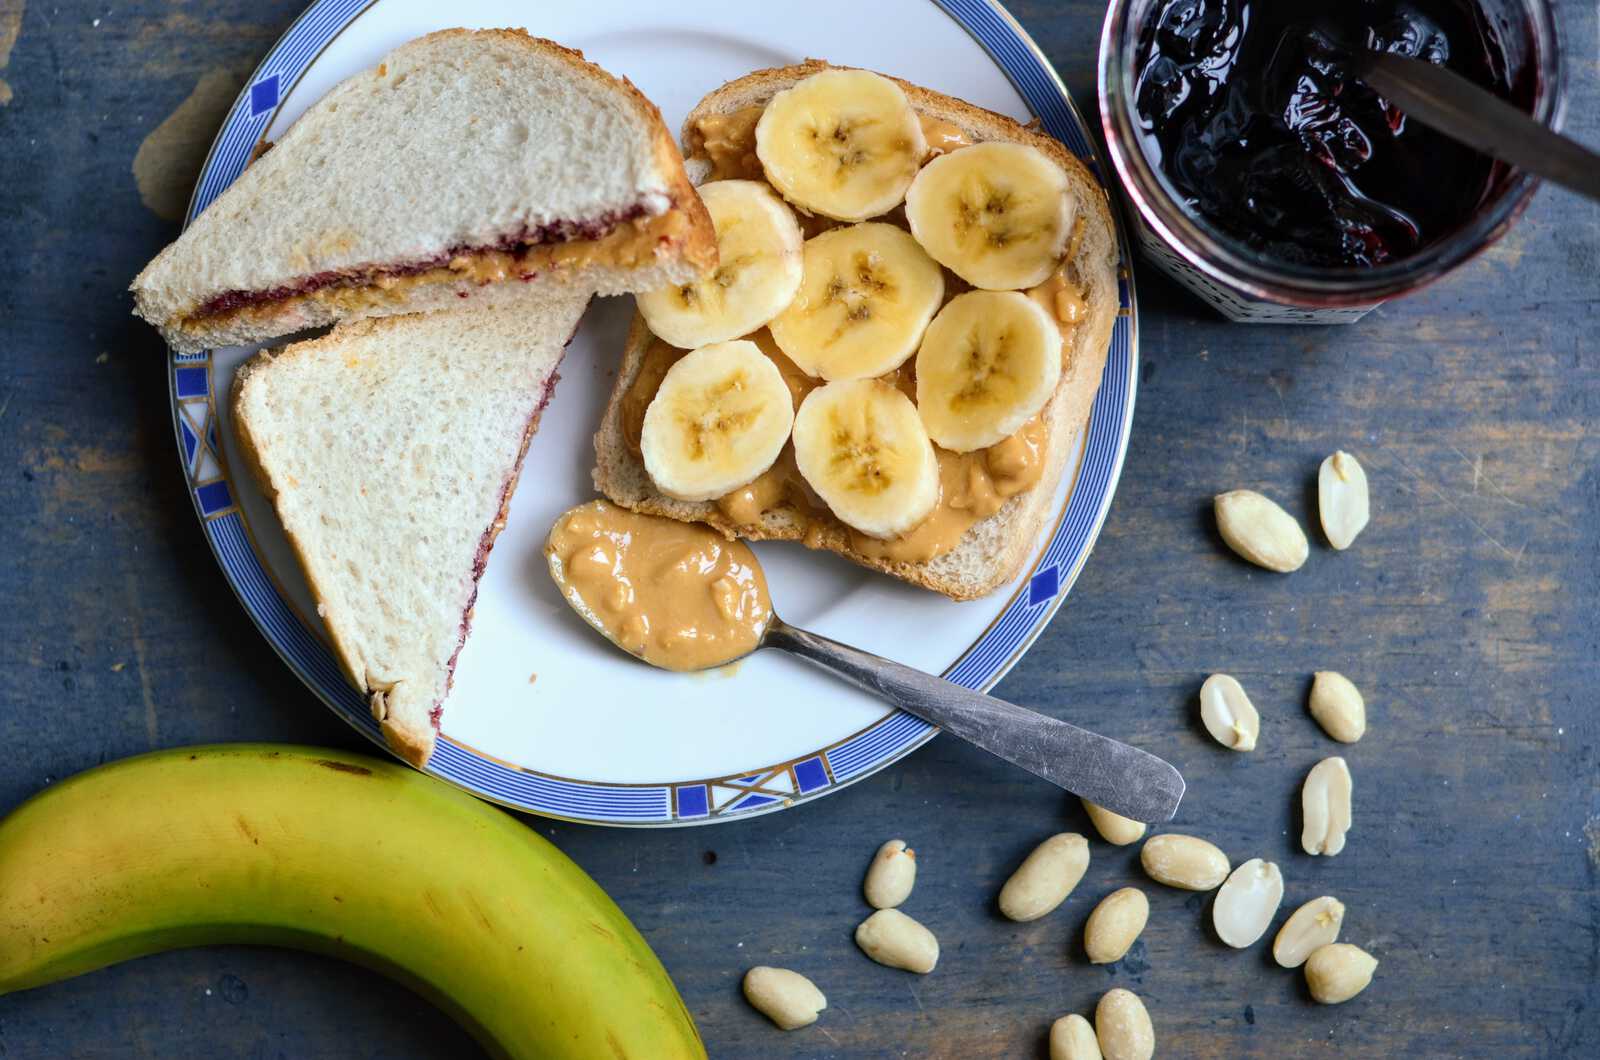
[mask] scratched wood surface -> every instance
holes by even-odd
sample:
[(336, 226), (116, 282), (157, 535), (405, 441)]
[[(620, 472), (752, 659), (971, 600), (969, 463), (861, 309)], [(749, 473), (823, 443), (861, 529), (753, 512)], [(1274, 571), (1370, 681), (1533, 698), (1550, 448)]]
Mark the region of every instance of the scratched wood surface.
[[(1148, 270), (1141, 271), (1143, 379), (1126, 471), (1099, 546), (1059, 618), (999, 689), (1004, 696), (1146, 746), (1180, 765), (1191, 789), (1175, 827), (1208, 835), (1239, 861), (1259, 854), (1283, 865), (1290, 903), (1333, 892), (1349, 905), (1345, 936), (1381, 958), (1376, 983), (1353, 1004), (1323, 1009), (1263, 952), (1225, 950), (1204, 926), (1208, 899), (1150, 886), (1151, 925), (1128, 958), (1108, 969), (1087, 964), (1079, 944), (1083, 919), (1100, 894), (1140, 879), (1134, 852), (1097, 843), (1088, 877), (1060, 911), (1028, 926), (1003, 922), (992, 905), (999, 884), (1033, 843), (1056, 830), (1089, 830), (1075, 803), (948, 739), (842, 794), (785, 814), (713, 829), (644, 833), (537, 824), (611, 892), (666, 961), (716, 1057), (1041, 1057), (1048, 1022), (1123, 984), (1147, 999), (1163, 1056), (1600, 1057), (1600, 750), (1600, 551), (1600, 342), (1600, 208), (1547, 188), (1505, 243), (1432, 290), (1350, 327), (1326, 330), (1228, 327)], [(296, 14), (297, 0), (90, 5), (0, 0), (0, 688), (0, 812), (57, 778), (123, 755), (189, 742), (270, 739), (361, 745), (305, 692), (256, 634), (221, 578), (192, 515), (175, 461), (159, 340), (128, 316), (127, 280), (168, 239), (204, 147), (247, 71)], [(154, 957), (0, 1001), (0, 1057), (433, 1057), (473, 1055), (472, 1043), (438, 1012), (373, 974), (298, 954), (227, 947)], [(1207, 514), (1216, 490), (1261, 487), (1312, 524), (1312, 481), (1320, 458), (1339, 446), (1359, 454), (1373, 482), (1373, 526), (1348, 554), (1317, 545), (1301, 573), (1271, 577), (1228, 557)], [(1345, 671), (1368, 693), (1370, 734), (1347, 753), (1357, 782), (1357, 824), (1343, 856), (1314, 860), (1296, 851), (1298, 780), (1334, 748), (1303, 714), (1310, 672), (1323, 667)], [(945, 956), (923, 979), (874, 966), (852, 946), (861, 870), (878, 842), (894, 834), (918, 848), (921, 878), (907, 909), (939, 933)], [(786, 964), (813, 976), (832, 1001), (817, 1027), (783, 1037), (739, 1000), (738, 977), (752, 963)], [(1098, 4), (1016, 3), (1013, 8), (1090, 106)], [(1214, 668), (1240, 676), (1264, 715), (1260, 749), (1244, 757), (1211, 746), (1195, 721), (1197, 685)], [(1570, 131), (1600, 144), (1600, 26), (1591, 2), (1560, 5), (1570, 76)]]

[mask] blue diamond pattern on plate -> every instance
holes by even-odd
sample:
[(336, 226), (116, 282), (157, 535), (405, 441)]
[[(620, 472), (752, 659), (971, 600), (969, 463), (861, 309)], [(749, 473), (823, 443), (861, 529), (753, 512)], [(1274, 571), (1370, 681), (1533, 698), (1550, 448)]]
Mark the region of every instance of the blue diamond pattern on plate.
[(706, 815), (708, 811), (706, 785), (700, 785), (684, 786), (677, 789), (677, 811), (680, 818), (700, 817)]
[(208, 369), (203, 367), (182, 367), (174, 370), (176, 394), (180, 398), (205, 397), (208, 393), (210, 384)]
[(1036, 605), (1054, 598), (1059, 590), (1059, 568), (1052, 566), (1040, 571), (1030, 579), (1028, 587), (1028, 601), (1030, 606)]
[(279, 101), (280, 85), (279, 75), (274, 74), (253, 84), (250, 90), (250, 111), (252, 117), (257, 117), (273, 109)]
[(795, 764), (793, 770), (801, 792), (810, 792), (827, 786), (828, 782), (827, 774), (820, 757), (813, 757)]
[(230, 507), (232, 502), (227, 483), (220, 480), (198, 487), (195, 491), (202, 513), (208, 516)]

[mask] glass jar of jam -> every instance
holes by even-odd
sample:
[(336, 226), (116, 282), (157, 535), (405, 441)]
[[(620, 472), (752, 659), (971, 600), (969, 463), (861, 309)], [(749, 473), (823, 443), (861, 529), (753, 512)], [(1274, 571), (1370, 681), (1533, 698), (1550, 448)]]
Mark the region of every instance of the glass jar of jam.
[(1537, 186), (1533, 177), (1482, 156), (1409, 118), (1353, 74), (1352, 57), (1361, 49), (1385, 50), (1445, 65), (1555, 126), (1561, 117), (1561, 71), (1548, 0), (1113, 0), (1103, 29), (1099, 69), (1102, 121), (1113, 163), (1138, 212), (1134, 227), (1145, 256), (1233, 320), (1272, 322), (1350, 322), (1378, 304), (1430, 282), (1497, 239), (1517, 217)]

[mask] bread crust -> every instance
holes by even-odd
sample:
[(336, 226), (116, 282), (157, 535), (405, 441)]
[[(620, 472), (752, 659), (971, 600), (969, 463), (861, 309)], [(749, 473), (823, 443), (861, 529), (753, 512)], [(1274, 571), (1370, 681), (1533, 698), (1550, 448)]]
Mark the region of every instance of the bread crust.
[[(1107, 361), (1111, 333), (1120, 307), (1117, 280), (1118, 247), (1108, 195), (1084, 164), (1056, 139), (1007, 117), (894, 77), (917, 112), (956, 125), (975, 142), (1004, 141), (1033, 145), (1062, 167), (1071, 181), (1085, 228), (1071, 266), (1084, 293), (1088, 312), (1071, 334), (1068, 367), (1044, 413), (1048, 443), (1044, 470), (1036, 487), (1008, 500), (998, 512), (971, 527), (955, 550), (925, 562), (894, 561), (865, 555), (852, 548), (849, 529), (826, 512), (813, 520), (799, 520), (783, 507), (765, 514), (757, 527), (732, 523), (711, 503), (684, 503), (660, 494), (650, 483), (640, 460), (628, 450), (622, 429), (621, 403), (639, 368), (653, 336), (636, 313), (615, 384), (595, 439), (597, 462), (593, 477), (597, 488), (615, 502), (638, 511), (709, 524), (730, 537), (741, 536), (755, 540), (797, 540), (838, 553), (856, 563), (959, 600), (981, 597), (1012, 580), (1038, 543), (1041, 532), (1054, 511), (1053, 500), (1075, 438), (1085, 424)], [(696, 126), (700, 119), (766, 103), (775, 93), (833, 65), (814, 59), (790, 66), (756, 71), (713, 90), (688, 114), (681, 132), (687, 169), (692, 179), (704, 181), (712, 170)]]
[[(649, 130), (656, 169), (667, 185), (670, 211), (680, 211), (689, 220), (684, 233), (667, 251), (658, 251), (654, 265), (632, 270), (586, 267), (565, 282), (587, 282), (603, 293), (618, 293), (683, 280), (717, 264), (715, 232), (707, 212), (684, 169), (682, 158), (657, 107), (626, 78), (613, 75), (583, 57), (582, 52), (518, 29), (473, 30), (455, 27), (431, 33), (400, 46), (412, 48), (455, 38), (489, 38), (565, 63), (573, 76), (619, 92), (621, 100)], [(191, 353), (218, 346), (247, 343), (341, 321), (448, 308), (465, 296), (500, 304), (520, 299), (516, 289), (530, 286), (514, 278), (492, 285), (494, 293), (468, 282), (427, 285), (395, 305), (343, 311), (310, 304), (292, 296), (248, 320), (190, 316), (211, 298), (224, 292), (213, 290), (176, 290), (156, 281), (162, 264), (182, 253), (182, 236), (162, 250), (131, 283), (136, 315), (157, 326), (170, 346), (178, 353)], [(405, 265), (409, 262), (371, 262), (369, 266)], [(574, 224), (588, 223), (592, 218), (567, 218)]]

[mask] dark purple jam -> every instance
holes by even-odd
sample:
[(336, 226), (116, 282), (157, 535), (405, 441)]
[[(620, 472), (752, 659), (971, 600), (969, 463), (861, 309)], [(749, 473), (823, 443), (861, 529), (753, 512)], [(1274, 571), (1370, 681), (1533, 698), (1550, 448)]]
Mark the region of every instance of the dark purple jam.
[(1225, 234), (1274, 259), (1311, 266), (1372, 266), (1400, 259), (1459, 228), (1478, 211), (1499, 172), (1491, 160), (1411, 120), (1350, 74), (1352, 49), (1379, 49), (1442, 64), (1509, 99), (1513, 95), (1502, 50), (1479, 6), (1465, 0), (1157, 0), (1138, 44), (1136, 106), (1146, 154), (1165, 174), (1189, 210)]

